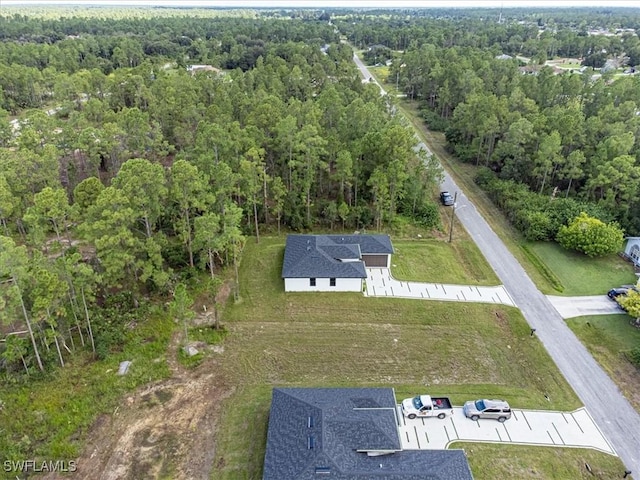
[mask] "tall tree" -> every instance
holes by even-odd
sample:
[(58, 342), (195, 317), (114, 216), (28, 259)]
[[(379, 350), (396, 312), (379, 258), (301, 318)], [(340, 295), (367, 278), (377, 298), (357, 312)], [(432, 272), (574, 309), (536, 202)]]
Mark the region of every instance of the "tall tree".
[(190, 266), (194, 267), (193, 248), (193, 220), (198, 212), (206, 211), (209, 203), (209, 196), (207, 188), (207, 178), (193, 165), (184, 160), (177, 160), (170, 169), (169, 188), (169, 197), (171, 202), (177, 206), (178, 214), (174, 221), (174, 228), (180, 238), (187, 248)]
[(70, 212), (70, 208), (66, 192), (60, 188), (55, 189), (50, 187), (46, 187), (34, 196), (34, 202), (33, 206), (27, 209), (24, 219), (29, 225), (44, 227), (44, 225), (50, 225), (55, 233), (58, 241), (61, 241), (61, 230), (67, 231), (67, 220)]
[(164, 171), (161, 165), (154, 164), (145, 159), (133, 159), (125, 162), (113, 182), (113, 186), (122, 192), (127, 199), (133, 213), (144, 226), (144, 233), (147, 238), (151, 238), (165, 206), (168, 193)]
[(26, 248), (23, 246), (17, 246), (13, 240), (7, 237), (0, 236), (0, 277), (9, 279), (10, 283), (4, 290), (6, 296), (3, 309), (8, 311), (19, 310), (27, 326), (38, 367), (42, 372), (44, 370), (35, 337), (31, 319), (26, 307), (23, 294), (25, 285), (29, 280), (28, 275), (28, 264), (29, 260)]

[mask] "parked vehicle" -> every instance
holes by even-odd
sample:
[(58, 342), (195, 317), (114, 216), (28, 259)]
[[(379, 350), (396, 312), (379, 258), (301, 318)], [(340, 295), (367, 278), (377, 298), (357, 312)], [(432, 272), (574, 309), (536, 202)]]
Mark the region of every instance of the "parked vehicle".
[(417, 417), (429, 417), (436, 416), (441, 419), (453, 414), (453, 409), (450, 399), (446, 397), (432, 397), (428, 395), (421, 395), (403, 400), (401, 404), (403, 415), (410, 419), (413, 419)]
[(629, 292), (629, 288), (625, 287), (621, 287), (617, 288), (610, 289), (607, 295), (610, 299), (615, 300), (616, 298), (617, 297), (621, 295), (625, 295)]
[(454, 197), (447, 191), (442, 191), (440, 194), (440, 199), (443, 205), (446, 206), (453, 206), (454, 204)]
[(482, 418), (491, 419), (495, 419), (502, 423), (511, 417), (512, 413), (509, 404), (503, 400), (495, 400), (481, 399), (479, 400), (466, 402), (463, 407), (463, 411), (466, 417), (470, 418), (471, 420), (476, 421)]

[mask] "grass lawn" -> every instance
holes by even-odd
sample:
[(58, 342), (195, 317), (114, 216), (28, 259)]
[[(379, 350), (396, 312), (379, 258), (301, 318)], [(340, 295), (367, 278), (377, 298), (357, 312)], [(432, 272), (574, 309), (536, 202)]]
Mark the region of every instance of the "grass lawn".
[[(224, 403), (217, 443), (215, 479), (261, 479), (271, 393), (273, 386), (385, 386), (395, 388), (399, 398), (420, 392), (449, 395), (457, 406), (470, 398), (489, 396), (501, 397), (522, 408), (576, 409), (580, 403), (537, 339), (530, 336), (530, 329), (517, 309), (497, 305), (367, 298), (355, 293), (285, 293), (280, 275), (285, 238), (262, 238), (259, 245), (251, 241), (246, 245), (240, 269), (241, 302), (226, 307), (223, 318), (229, 333), (225, 340), (225, 354), (220, 366), (236, 392)], [(554, 469), (558, 470), (584, 456), (582, 450), (563, 449), (556, 460), (540, 465), (541, 478), (553, 478)], [(478, 459), (473, 471), (476, 478), (498, 478), (502, 467)], [(432, 243), (393, 241), (402, 251), (415, 249), (409, 255), (420, 259), (417, 244), (429, 252)], [(543, 397), (546, 393), (552, 400), (551, 404)], [(465, 279), (463, 270), (457, 278)], [(616, 459), (618, 471), (623, 466)]]
[(588, 316), (568, 319), (567, 324), (614, 381), (637, 411), (640, 411), (640, 392), (637, 387), (640, 383), (640, 370), (628, 361), (624, 353), (640, 345), (640, 330), (630, 325), (630, 317), (626, 315), (603, 315), (601, 316)]
[[(467, 454), (470, 465), (475, 478), (479, 479), (513, 479), (524, 480), (528, 479), (563, 480), (585, 480), (621, 478), (625, 469), (618, 458), (595, 450), (566, 448), (534, 447), (529, 446), (455, 442), (450, 448), (464, 449)], [(487, 472), (488, 476), (480, 476), (475, 472)], [(589, 465), (592, 471), (588, 471), (585, 464)]]
[[(599, 258), (590, 258), (576, 252), (569, 251), (552, 242), (535, 242), (528, 246), (542, 260), (547, 267), (551, 268), (562, 284), (564, 288), (562, 295), (572, 296), (605, 294), (609, 289), (625, 284), (635, 284), (637, 279), (630, 263), (615, 255)], [(547, 294), (559, 294), (556, 292), (547, 290)]]
[(456, 284), (485, 285), (500, 285), (499, 280), (475, 244), (466, 236), (451, 243), (435, 239), (424, 239), (416, 241), (401, 241), (393, 240), (395, 253), (392, 257), (392, 273), (394, 277), (400, 280), (424, 282), (434, 282)]

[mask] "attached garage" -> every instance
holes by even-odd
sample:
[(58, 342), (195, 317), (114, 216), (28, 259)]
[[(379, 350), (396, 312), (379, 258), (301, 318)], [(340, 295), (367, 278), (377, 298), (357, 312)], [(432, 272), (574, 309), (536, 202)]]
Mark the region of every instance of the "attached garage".
[(389, 255), (362, 255), (362, 259), (365, 264), (365, 267), (369, 268), (370, 267), (374, 267), (389, 268)]

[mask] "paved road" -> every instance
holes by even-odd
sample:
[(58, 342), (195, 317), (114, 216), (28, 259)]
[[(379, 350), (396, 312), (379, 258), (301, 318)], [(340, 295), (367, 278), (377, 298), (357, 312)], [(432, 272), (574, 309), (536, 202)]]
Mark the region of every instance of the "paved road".
[(640, 416), (631, 406), (613, 382), (566, 325), (561, 316), (546, 296), (540, 292), (511, 253), (449, 176), (445, 175), (444, 187), (452, 192), (458, 192), (458, 204), (455, 213), (489, 262), (532, 328), (536, 328), (536, 334), (567, 380), (591, 414), (598, 426), (609, 440), (629, 470), (640, 474)]
[(359, 69), (363, 77), (363, 82), (368, 82), (375, 83), (380, 89), (381, 95), (385, 95), (387, 93), (384, 89), (370, 73), (367, 68), (355, 53), (353, 57), (354, 62)]
[[(447, 173), (446, 173), (442, 188), (454, 192), (459, 192), (456, 214), (513, 298), (531, 327), (536, 329), (536, 334), (569, 383), (592, 415), (597, 425), (609, 440), (627, 468), (640, 477), (640, 416), (631, 406), (614, 383), (592, 357), (567, 326), (548, 298), (541, 293), (518, 262)], [(365, 79), (371, 76), (364, 66), (358, 65), (361, 71), (366, 71)]]

